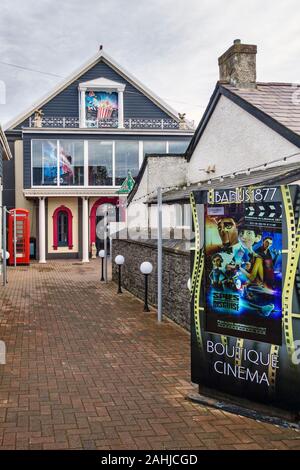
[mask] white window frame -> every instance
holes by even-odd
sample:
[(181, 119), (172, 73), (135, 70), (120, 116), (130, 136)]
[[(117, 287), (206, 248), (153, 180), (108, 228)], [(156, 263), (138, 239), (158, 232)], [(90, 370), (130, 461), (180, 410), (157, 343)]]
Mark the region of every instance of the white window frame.
[[(104, 142), (108, 144), (111, 144), (112, 148), (112, 185), (91, 185), (87, 184), (86, 188), (100, 188), (107, 189), (111, 188), (116, 189), (114, 188), (119, 188), (119, 186), (117, 187), (114, 185), (115, 181), (115, 175), (114, 173), (115, 169), (114, 164), (115, 166), (115, 141), (107, 139), (93, 139), (87, 141), (88, 145), (88, 147), (90, 142)], [(89, 166), (89, 161), (87, 157), (87, 173)], [(88, 157), (89, 155), (89, 150), (88, 152)], [(88, 180), (87, 178), (87, 182), (88, 184)]]
[[(116, 163), (115, 156), (116, 140), (104, 139), (75, 139), (83, 142), (84, 173), (83, 185), (60, 185), (59, 167), (60, 163), (59, 159), (60, 145), (60, 140), (67, 140), (65, 139), (55, 139), (36, 138), (31, 140), (30, 146), (31, 156), (30, 154), (31, 176), (31, 188), (65, 188), (84, 188), (89, 189), (93, 188), (114, 189), (118, 190), (121, 186), (120, 185), (116, 186), (115, 181), (116, 175), (115, 177)], [(57, 185), (33, 185), (33, 141), (45, 141), (47, 140), (56, 141), (57, 163)], [(112, 173), (113, 171), (112, 180), (113, 184), (111, 185), (96, 186), (88, 184), (89, 151), (89, 142), (96, 141), (111, 143), (112, 145)], [(139, 161), (139, 170), (141, 167), (143, 162), (144, 156), (144, 141), (136, 139), (138, 143)], [(158, 141), (165, 143), (167, 150), (167, 141)], [(145, 142), (152, 142), (150, 139)]]
[[(97, 78), (94, 82), (98, 82), (100, 84), (92, 83), (93, 81), (79, 84), (78, 88), (79, 92), (79, 117), (80, 127), (86, 128), (85, 99), (85, 95), (87, 91), (92, 91), (107, 92), (109, 93), (114, 92), (118, 92), (118, 128), (124, 128), (124, 92), (126, 85), (108, 80), (107, 79), (99, 78), (97, 81)], [(103, 84), (100, 82), (103, 81)]]
[(60, 148), (59, 139), (57, 139), (57, 187), (60, 187)]
[[(31, 139), (30, 146), (30, 150), (31, 154), (30, 155), (31, 175), (31, 179), (30, 183), (31, 183), (30, 187), (33, 188), (54, 188), (58, 186), (57, 184), (55, 185), (33, 185), (33, 141), (42, 141), (49, 140), (56, 141), (57, 143), (58, 140), (54, 138), (52, 139), (47, 139), (44, 138), (40, 139)], [(56, 154), (57, 161), (57, 165), (59, 165), (59, 162), (58, 149), (56, 149), (57, 155)], [(43, 162), (43, 155), (42, 157), (42, 164)]]

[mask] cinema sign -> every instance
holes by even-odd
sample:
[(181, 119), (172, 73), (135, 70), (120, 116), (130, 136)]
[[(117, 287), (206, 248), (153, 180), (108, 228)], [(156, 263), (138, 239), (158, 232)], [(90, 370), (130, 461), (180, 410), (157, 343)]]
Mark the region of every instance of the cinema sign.
[(299, 190), (298, 186), (282, 186), (278, 187), (225, 189), (192, 192), (191, 197), (195, 242), (192, 252), (191, 298), (192, 368), (192, 382), (223, 392), (295, 410), (300, 410), (300, 283), (299, 260), (300, 249)]

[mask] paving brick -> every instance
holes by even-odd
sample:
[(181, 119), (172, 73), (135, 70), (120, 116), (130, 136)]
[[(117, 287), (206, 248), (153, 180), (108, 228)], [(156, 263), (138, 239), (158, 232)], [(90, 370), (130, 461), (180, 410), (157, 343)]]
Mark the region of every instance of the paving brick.
[(143, 314), (141, 302), (126, 292), (118, 297), (114, 283), (99, 283), (99, 260), (94, 260), (87, 265), (68, 261), (52, 261), (43, 266), (35, 262), (29, 267), (9, 268), (9, 284), (4, 288), (0, 285), (0, 339), (5, 341), (7, 346), (7, 364), (0, 367), (0, 449), (176, 449), (300, 449), (300, 433), (227, 413), (190, 402), (185, 399), (188, 393), (196, 391), (190, 383), (190, 346), (188, 333), (167, 320), (158, 326), (154, 310), (148, 315)]

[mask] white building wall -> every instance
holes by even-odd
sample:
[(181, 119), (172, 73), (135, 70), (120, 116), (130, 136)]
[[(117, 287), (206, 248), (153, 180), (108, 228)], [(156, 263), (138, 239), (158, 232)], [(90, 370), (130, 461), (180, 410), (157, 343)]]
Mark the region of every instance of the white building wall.
[[(204, 131), (188, 165), (188, 171), (187, 178), (191, 183), (209, 179), (207, 173), (199, 169), (207, 168), (210, 165), (216, 165), (216, 172), (211, 176), (219, 176), (240, 170), (245, 170), (256, 165), (266, 163), (299, 151), (299, 148), (289, 142), (256, 118), (222, 95)], [(294, 159), (289, 159), (286, 163), (291, 163), (296, 160), (299, 156)]]
[[(127, 214), (128, 226), (130, 231), (130, 227), (137, 227), (144, 228), (151, 224), (151, 226), (156, 226), (156, 217), (155, 208), (148, 211), (147, 205), (143, 203), (148, 199), (144, 198), (142, 200), (134, 201), (156, 189), (160, 186), (165, 187), (173, 186), (185, 184), (186, 180), (187, 162), (184, 157), (174, 156), (148, 157), (147, 164), (142, 179), (140, 182), (139, 187), (133, 199), (128, 208)], [(170, 220), (174, 219), (170, 210), (170, 206), (163, 208), (163, 225), (168, 226), (170, 225)], [(152, 193), (152, 197), (156, 196), (156, 193)], [(151, 211), (153, 215), (150, 216)]]

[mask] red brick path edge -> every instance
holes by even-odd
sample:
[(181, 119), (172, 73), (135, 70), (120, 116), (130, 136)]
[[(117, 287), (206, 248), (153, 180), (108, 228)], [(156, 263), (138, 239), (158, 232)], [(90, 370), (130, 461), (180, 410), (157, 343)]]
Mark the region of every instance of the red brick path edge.
[(78, 262), (54, 261), (45, 265), (33, 264), (29, 267), (9, 268), (9, 283), (6, 288), (0, 287), (0, 339), (7, 343), (7, 364), (0, 366), (0, 449), (278, 449), (300, 449), (300, 433), (259, 422), (189, 402), (185, 398), (188, 393), (195, 391), (190, 382), (190, 357), (189, 334), (169, 321), (157, 325), (155, 312), (148, 314), (142, 313), (143, 304), (127, 292), (117, 296), (115, 284), (102, 284), (99, 280), (99, 261), (83, 265)]

